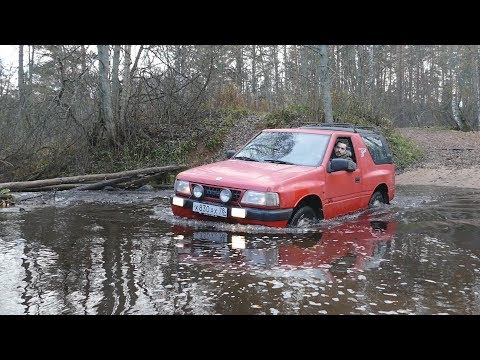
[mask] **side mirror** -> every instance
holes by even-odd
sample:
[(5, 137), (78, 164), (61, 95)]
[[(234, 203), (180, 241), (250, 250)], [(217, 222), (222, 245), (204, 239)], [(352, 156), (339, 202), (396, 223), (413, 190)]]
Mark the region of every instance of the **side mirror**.
[(351, 160), (347, 160), (348, 164), (347, 169), (347, 171), (351, 172), (355, 171), (357, 167), (355, 162)]
[(335, 159), (330, 160), (327, 166), (327, 172), (329, 173), (344, 170), (350, 172), (352, 172), (356, 170), (356, 163), (351, 160), (338, 158), (333, 158)]
[(235, 156), (236, 151), (234, 150), (227, 150), (226, 153), (226, 159), (230, 159), (234, 154)]

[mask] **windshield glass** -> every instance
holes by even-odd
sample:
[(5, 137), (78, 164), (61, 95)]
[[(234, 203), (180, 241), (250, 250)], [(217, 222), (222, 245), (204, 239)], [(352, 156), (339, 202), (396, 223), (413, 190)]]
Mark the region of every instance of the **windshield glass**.
[(253, 139), (242, 149), (236, 154), (235, 159), (251, 161), (266, 162), (285, 164), (308, 166), (317, 166), (322, 162), (329, 140), (330, 136), (318, 134), (290, 132), (276, 132), (264, 131)]

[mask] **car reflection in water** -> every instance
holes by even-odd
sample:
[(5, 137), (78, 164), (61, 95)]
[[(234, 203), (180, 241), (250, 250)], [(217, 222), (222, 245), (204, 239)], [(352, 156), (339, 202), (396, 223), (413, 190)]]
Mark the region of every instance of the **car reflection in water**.
[(299, 234), (256, 234), (213, 231), (199, 231), (176, 225), (173, 229), (178, 250), (179, 262), (194, 263), (213, 266), (222, 266), (240, 268), (259, 268), (273, 270), (294, 270), (321, 269), (329, 277), (336, 274), (378, 267), (381, 262), (385, 260), (385, 256), (395, 232), (395, 222), (379, 220), (356, 220), (325, 228), (321, 228), (317, 231)]

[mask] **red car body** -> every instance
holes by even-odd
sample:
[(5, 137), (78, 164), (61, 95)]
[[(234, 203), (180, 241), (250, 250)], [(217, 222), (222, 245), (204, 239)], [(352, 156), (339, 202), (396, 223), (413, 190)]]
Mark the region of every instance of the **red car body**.
[[(235, 159), (242, 150), (230, 159), (192, 168), (177, 174), (175, 194), (171, 199), (171, 207), (174, 215), (187, 218), (281, 227), (292, 225), (292, 218), (296, 223), (295, 214), (307, 205), (315, 214), (315, 219), (328, 219), (369, 207), (375, 198), (383, 203), (389, 203), (394, 196), (395, 188), (395, 166), (387, 144), (382, 135), (377, 132), (351, 127), (338, 127), (329, 125), (329, 127), (320, 126), (289, 129), (268, 129), (261, 132), (265, 136), (277, 136), (293, 137), (301, 143), (303, 137), (316, 136), (323, 142), (317, 150), (314, 146), (302, 146), (301, 157), (308, 157), (310, 153), (318, 159), (318, 164), (310, 165), (265, 162), (260, 160), (246, 161), (242, 157)], [(343, 167), (338, 171), (331, 171), (331, 155), (338, 139), (347, 139), (355, 167)], [(262, 201), (266, 202), (263, 197), (272, 197), (274, 205), (242, 203), (247, 190)], [(228, 189), (233, 194), (229, 202), (221, 202), (219, 194), (222, 189)], [(202, 196), (197, 198), (193, 195), (195, 185), (201, 185)], [(183, 187), (183, 193), (178, 191), (177, 180)], [(372, 156), (377, 155), (376, 162)], [(240, 217), (235, 215), (240, 211)], [(248, 148), (248, 143), (243, 149)]]

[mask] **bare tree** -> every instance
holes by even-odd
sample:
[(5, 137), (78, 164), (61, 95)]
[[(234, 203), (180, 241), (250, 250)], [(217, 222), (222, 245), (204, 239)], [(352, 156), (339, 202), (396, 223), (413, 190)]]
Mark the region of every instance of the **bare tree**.
[[(284, 66), (283, 77), (284, 84), (283, 88), (284, 94), (288, 94), (290, 87), (290, 80), (289, 82), (290, 75), (288, 65), (290, 60), (288, 56), (287, 45), (283, 45), (283, 62)], [(286, 101), (287, 100), (287, 96), (283, 96), (281, 100)]]
[(251, 51), (252, 70), (251, 75), (252, 73), (251, 89), (253, 101), (253, 105), (256, 106), (257, 104), (257, 76), (256, 71), (257, 73), (256, 63), (257, 59), (256, 52), (256, 46), (252, 44)]
[(404, 120), (404, 70), (405, 72), (404, 65), (404, 45), (397, 45), (396, 54), (397, 57), (396, 62), (396, 86), (398, 110), (398, 118), (400, 123), (403, 124)]
[(18, 81), (19, 104), (19, 120), (23, 122), (25, 114), (26, 92), (25, 86), (24, 63), (24, 45), (19, 45), (18, 75), (17, 83)]
[(368, 80), (367, 81), (368, 85), (367, 90), (368, 88), (368, 98), (371, 105), (373, 102), (374, 91), (375, 77), (374, 69), (375, 69), (374, 49), (374, 45), (369, 45), (368, 47), (367, 45), (368, 59), (368, 77), (367, 75)]
[(328, 50), (326, 45), (318, 45), (318, 50), (320, 57), (320, 81), (322, 89), (322, 99), (323, 103), (324, 111), (325, 122), (329, 123), (333, 123), (333, 116), (331, 95), (330, 84), (330, 78), (328, 66)]
[(99, 66), (99, 85), (100, 119), (106, 130), (107, 139), (116, 142), (116, 134), (112, 108), (112, 101), (111, 90), (109, 80), (109, 45), (97, 45)]
[(112, 68), (111, 76), (112, 80), (111, 92), (112, 94), (112, 107), (114, 122), (118, 123), (119, 112), (119, 108), (120, 86), (119, 74), (120, 56), (120, 45), (114, 45), (113, 51)]
[(235, 81), (238, 93), (243, 93), (243, 68), (244, 64), (243, 59), (243, 47), (242, 45), (238, 45), (234, 47), (235, 55)]
[(477, 124), (476, 129), (480, 131), (480, 46), (476, 44), (475, 49), (476, 50), (474, 55), (476, 60), (474, 63), (476, 66), (474, 70), (474, 73), (476, 77), (475, 81), (476, 87), (476, 92), (477, 114)]
[(126, 124), (126, 114), (128, 101), (130, 96), (131, 82), (131, 73), (130, 69), (131, 65), (131, 45), (124, 45), (124, 53), (123, 76), (123, 85), (121, 94), (119, 114), (119, 126), (125, 136)]
[(272, 94), (271, 67), (270, 57), (265, 52), (265, 46), (259, 46), (259, 60), (261, 71), (261, 76), (263, 80), (260, 88), (261, 92), (261, 97), (267, 105), (272, 103)]
[(274, 70), (274, 76), (275, 86), (274, 90), (275, 106), (277, 107), (279, 104), (279, 102), (283, 101), (283, 91), (282, 89), (279, 68), (278, 50), (278, 46), (274, 45), (271, 49), (271, 57), (273, 58)]
[(455, 56), (456, 54), (456, 46), (449, 46), (449, 62), (450, 66), (449, 66), (451, 82), (451, 107), (453, 119), (457, 125), (458, 129), (463, 130), (464, 128), (463, 122), (461, 118), (460, 108), (459, 103), (460, 103), (459, 96), (459, 88), (457, 72), (457, 61)]

